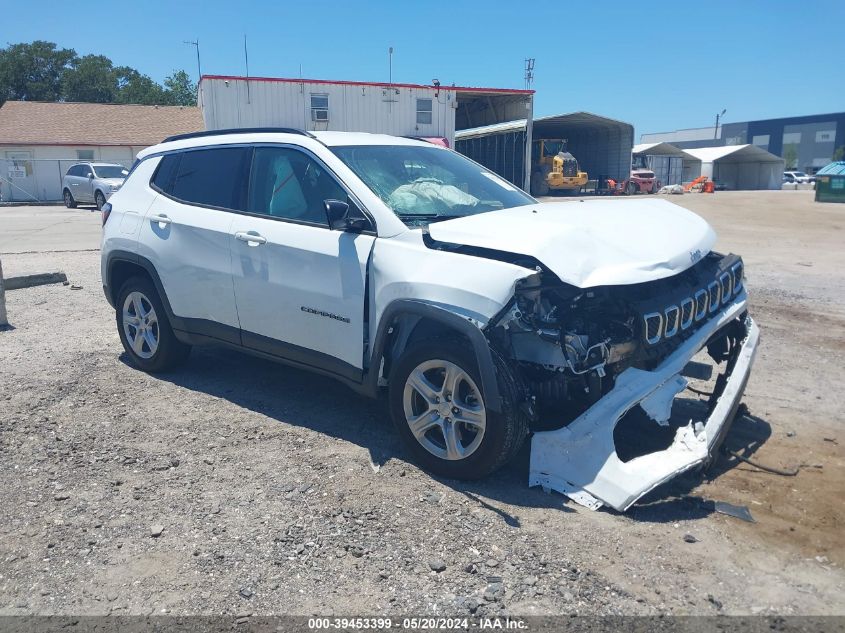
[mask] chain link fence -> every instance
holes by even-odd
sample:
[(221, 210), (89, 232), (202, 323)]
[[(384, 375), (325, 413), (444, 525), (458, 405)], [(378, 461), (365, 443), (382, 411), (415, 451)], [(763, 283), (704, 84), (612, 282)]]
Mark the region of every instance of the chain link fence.
[[(7, 203), (11, 202), (22, 203), (28, 202), (33, 203), (60, 202), (63, 198), (62, 180), (70, 166), (83, 162), (77, 159), (20, 159), (0, 158), (0, 203)], [(131, 161), (109, 161), (122, 165), (128, 169), (131, 165)]]

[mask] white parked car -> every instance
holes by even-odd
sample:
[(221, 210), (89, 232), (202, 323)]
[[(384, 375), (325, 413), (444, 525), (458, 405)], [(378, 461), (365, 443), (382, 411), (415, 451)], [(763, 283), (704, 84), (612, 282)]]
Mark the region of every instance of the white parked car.
[(815, 181), (815, 178), (806, 174), (805, 172), (799, 171), (784, 171), (784, 178), (789, 178), (788, 182), (792, 182), (801, 184), (805, 184), (810, 183)]
[(66, 208), (75, 208), (78, 203), (94, 203), (100, 210), (112, 194), (119, 190), (128, 174), (128, 170), (123, 165), (104, 163), (79, 163), (70, 167), (63, 179), (63, 197)]
[[(553, 488), (592, 508), (607, 504), (622, 511), (657, 484), (712, 458), (733, 418), (751, 369), (759, 332), (748, 314), (741, 258), (712, 252), (716, 236), (704, 219), (666, 201), (654, 199), (541, 204), (516, 187), (454, 151), (422, 141), (363, 133), (307, 132), (274, 129), (208, 132), (174, 137), (141, 152), (124, 186), (103, 209), (102, 275), (106, 297), (115, 309), (120, 338), (132, 364), (147, 372), (165, 371), (186, 360), (191, 346), (212, 342), (331, 376), (370, 397), (386, 394), (392, 419), (415, 459), (433, 472), (456, 479), (485, 477), (512, 458), (533, 430), (529, 484)], [(686, 388), (688, 374), (702, 377), (702, 366), (690, 361), (704, 347), (721, 373), (710, 405), (691, 421), (670, 419), (672, 399)], [(629, 412), (636, 410), (650, 419), (653, 430), (673, 433), (664, 449), (632, 457), (614, 445), (614, 429), (631, 423)]]

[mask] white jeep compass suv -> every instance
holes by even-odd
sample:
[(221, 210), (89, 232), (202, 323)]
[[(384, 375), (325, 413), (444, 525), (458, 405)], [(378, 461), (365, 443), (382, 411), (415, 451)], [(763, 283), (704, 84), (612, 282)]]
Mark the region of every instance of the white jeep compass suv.
[[(165, 371), (186, 360), (191, 346), (213, 342), (329, 375), (372, 398), (385, 391), (395, 425), (416, 459), (429, 470), (454, 478), (484, 477), (512, 458), (533, 430), (529, 483), (555, 489), (592, 508), (606, 504), (623, 511), (654, 486), (685, 470), (710, 461), (735, 415), (757, 347), (758, 329), (748, 315), (741, 258), (711, 252), (716, 236), (704, 220), (678, 206), (656, 199), (541, 204), (494, 173), (451, 150), (422, 141), (365, 133), (309, 132), (276, 128), (204, 132), (173, 137), (141, 152), (126, 182), (105, 207), (101, 270), (106, 297), (115, 310), (119, 335), (131, 363), (147, 372)], [(706, 377), (718, 372), (709, 404), (680, 422), (670, 415), (674, 398), (687, 386), (687, 376)], [(657, 433), (670, 433), (664, 445), (636, 454), (619, 449), (618, 431), (635, 412)], [(709, 364), (690, 361), (704, 348)]]

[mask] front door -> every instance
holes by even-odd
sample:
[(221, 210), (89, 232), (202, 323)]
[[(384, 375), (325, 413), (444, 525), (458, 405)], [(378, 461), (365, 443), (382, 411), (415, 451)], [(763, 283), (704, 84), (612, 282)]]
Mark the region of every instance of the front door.
[(94, 171), (90, 164), (84, 164), (82, 167), (82, 171), (83, 177), (78, 179), (80, 183), (78, 188), (80, 196), (76, 199), (79, 201), (90, 202), (94, 202), (94, 194), (93, 187)]
[(375, 238), (371, 235), (329, 230), (324, 204), (327, 199), (348, 200), (347, 192), (316, 158), (297, 148), (278, 146), (255, 148), (251, 173), (247, 214), (236, 216), (231, 228), (232, 270), (238, 312), (244, 345), (351, 378), (360, 377), (363, 360), (365, 292), (367, 263)]

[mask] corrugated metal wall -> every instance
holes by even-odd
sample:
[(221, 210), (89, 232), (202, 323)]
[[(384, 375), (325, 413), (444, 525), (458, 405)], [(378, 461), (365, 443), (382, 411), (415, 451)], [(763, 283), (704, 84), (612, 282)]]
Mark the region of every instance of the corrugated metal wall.
[[(232, 79), (227, 80), (204, 78), (201, 84), (200, 104), (207, 129), (216, 129), (273, 126), (315, 130), (357, 131), (399, 135), (444, 137), (453, 142), (455, 93), (442, 87), (439, 91), (424, 88), (388, 87), (364, 85)], [(325, 122), (312, 121), (310, 99), (312, 94), (329, 95), (329, 120)], [(432, 124), (417, 124), (417, 98), (432, 99)]]
[(483, 136), (455, 140), (455, 149), (462, 154), (485, 166), (518, 187), (523, 188), (525, 184), (526, 129), (522, 129)]
[(683, 182), (683, 165), (684, 161), (682, 157), (677, 157), (665, 155), (647, 155), (647, 162), (648, 166), (654, 173), (661, 186), (680, 184)]
[(568, 151), (577, 158), (580, 168), (588, 173), (592, 180), (604, 175), (620, 181), (630, 176), (631, 161), (631, 149), (633, 145), (633, 130), (628, 126), (621, 125), (617, 128), (573, 129), (560, 126), (553, 135), (546, 135), (540, 129), (539, 123), (535, 120), (534, 139), (547, 138), (564, 138), (568, 140)]

